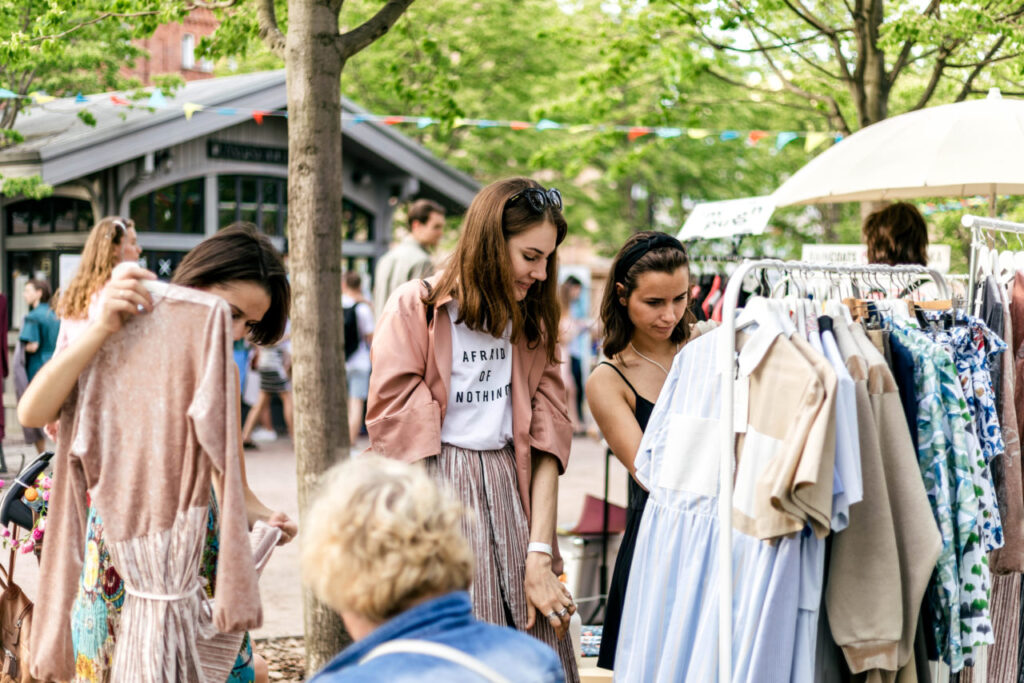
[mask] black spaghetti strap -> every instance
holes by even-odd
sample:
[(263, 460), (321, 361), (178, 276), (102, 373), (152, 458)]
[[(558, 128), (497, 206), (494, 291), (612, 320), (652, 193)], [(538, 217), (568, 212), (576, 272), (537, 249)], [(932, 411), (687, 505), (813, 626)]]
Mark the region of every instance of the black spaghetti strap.
[(615, 372), (619, 374), (628, 387), (634, 394), (635, 397), (639, 399), (643, 399), (642, 398), (633, 386), (621, 371), (613, 364), (607, 361), (601, 361), (598, 365), (606, 365), (612, 368)]

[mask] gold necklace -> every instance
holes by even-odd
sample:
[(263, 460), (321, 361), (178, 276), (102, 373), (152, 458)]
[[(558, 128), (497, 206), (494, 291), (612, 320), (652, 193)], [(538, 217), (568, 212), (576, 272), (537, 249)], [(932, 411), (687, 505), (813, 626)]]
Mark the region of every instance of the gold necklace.
[[(669, 374), (669, 370), (665, 368), (662, 364), (655, 360), (645, 355), (638, 351), (631, 341), (629, 343), (630, 348), (641, 358), (658, 367), (667, 375)], [(677, 354), (679, 347), (677, 343), (676, 348)]]

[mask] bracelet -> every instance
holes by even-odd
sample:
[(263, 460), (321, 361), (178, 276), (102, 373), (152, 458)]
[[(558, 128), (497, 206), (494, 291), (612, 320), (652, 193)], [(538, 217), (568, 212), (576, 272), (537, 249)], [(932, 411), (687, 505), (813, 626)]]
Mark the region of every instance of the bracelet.
[(550, 544), (539, 542), (530, 542), (527, 549), (527, 553), (534, 552), (544, 553), (545, 554), (553, 557), (553, 552), (552, 547)]

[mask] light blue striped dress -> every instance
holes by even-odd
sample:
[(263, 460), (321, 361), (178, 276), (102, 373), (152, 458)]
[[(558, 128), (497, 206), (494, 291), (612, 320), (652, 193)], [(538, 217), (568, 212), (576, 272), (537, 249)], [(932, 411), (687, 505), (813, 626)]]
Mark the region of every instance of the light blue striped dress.
[[(615, 680), (627, 683), (708, 683), (717, 681), (718, 591), (717, 543), (719, 524), (717, 514), (720, 397), (718, 375), (719, 329), (689, 342), (675, 359), (636, 457), (637, 478), (651, 493), (641, 525), (628, 586), (616, 658)], [(733, 682), (790, 681), (797, 647), (797, 622), (800, 605), (802, 559), (814, 554), (814, 548), (805, 548), (802, 533), (773, 544), (733, 531)], [(765, 353), (779, 331), (760, 326), (743, 347), (753, 353)]]

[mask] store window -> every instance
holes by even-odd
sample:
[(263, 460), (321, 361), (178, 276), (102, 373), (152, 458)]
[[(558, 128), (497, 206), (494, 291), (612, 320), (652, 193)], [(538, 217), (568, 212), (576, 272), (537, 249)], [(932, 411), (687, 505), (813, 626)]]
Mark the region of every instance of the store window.
[(343, 200), (344, 235), (343, 239), (347, 241), (370, 242), (374, 240), (374, 215), (344, 198)]
[(156, 273), (159, 279), (169, 281), (172, 277), (176, 269), (185, 255), (185, 252), (163, 251), (145, 251), (140, 259), (140, 266)]
[(266, 235), (284, 237), (287, 217), (287, 182), (285, 178), (243, 175), (220, 175), (218, 179), (218, 216), (219, 226), (223, 227), (237, 221), (246, 221), (256, 224)]
[(204, 178), (196, 178), (168, 186), (132, 200), (130, 206), (130, 216), (134, 221), (138, 232), (204, 234)]
[(86, 232), (90, 230), (94, 222), (93, 212), (90, 202), (74, 198), (56, 196), (37, 200), (24, 200), (10, 204), (5, 208), (6, 218), (7, 234), (13, 235), (32, 234), (41, 234), (57, 232)]
[(55, 280), (55, 261), (58, 256), (56, 251), (47, 250), (43, 251), (13, 251), (8, 253), (8, 305), (10, 318), (8, 322), (11, 327), (20, 328), (22, 321), (28, 310), (22, 295), (26, 283), (31, 279), (42, 279), (50, 284), (51, 290), (55, 288), (57, 284)]
[(184, 70), (192, 70), (195, 66), (195, 37), (191, 34), (187, 33), (182, 36), (181, 45), (181, 68)]

